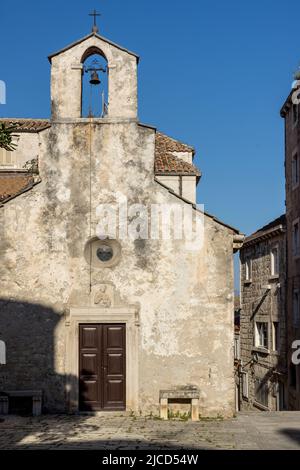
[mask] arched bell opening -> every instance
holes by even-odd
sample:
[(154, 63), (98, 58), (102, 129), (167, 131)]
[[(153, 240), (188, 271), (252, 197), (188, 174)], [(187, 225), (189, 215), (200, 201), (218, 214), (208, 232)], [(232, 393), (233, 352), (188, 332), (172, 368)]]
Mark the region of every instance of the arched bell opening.
[(101, 51), (96, 48), (91, 48), (85, 52), (82, 58), (82, 62), (83, 66), (82, 71), (82, 96), (81, 117), (87, 117), (102, 118), (106, 116), (108, 112), (108, 71), (107, 60)]

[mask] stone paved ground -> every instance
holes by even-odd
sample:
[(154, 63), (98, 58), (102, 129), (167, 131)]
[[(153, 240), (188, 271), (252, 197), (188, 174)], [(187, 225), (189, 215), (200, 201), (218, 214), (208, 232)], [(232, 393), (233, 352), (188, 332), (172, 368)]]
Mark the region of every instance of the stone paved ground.
[(7, 416), (0, 424), (0, 449), (149, 449), (195, 448), (202, 449), (300, 449), (300, 412), (279, 412), (275, 413), (261, 412), (250, 412), (248, 413), (239, 413), (236, 418), (229, 420), (203, 420), (198, 422), (166, 421), (155, 419), (136, 418), (128, 416), (113, 416), (108, 414), (103, 416), (44, 416), (35, 418), (25, 417)]

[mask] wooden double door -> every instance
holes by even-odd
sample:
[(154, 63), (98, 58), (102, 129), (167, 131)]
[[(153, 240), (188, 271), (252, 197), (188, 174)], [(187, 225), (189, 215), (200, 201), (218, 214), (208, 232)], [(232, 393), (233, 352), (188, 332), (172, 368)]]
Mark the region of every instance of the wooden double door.
[(90, 411), (105, 410), (120, 410), (126, 408), (126, 324), (81, 324), (79, 334), (79, 398), (80, 410)]

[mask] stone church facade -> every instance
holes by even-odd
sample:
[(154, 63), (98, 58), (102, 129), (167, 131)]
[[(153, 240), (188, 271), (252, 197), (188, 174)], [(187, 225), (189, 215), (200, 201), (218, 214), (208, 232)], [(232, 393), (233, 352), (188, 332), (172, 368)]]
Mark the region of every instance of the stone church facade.
[[(242, 236), (238, 231), (196, 207), (196, 187), (201, 175), (193, 163), (194, 149), (140, 123), (137, 116), (137, 56), (94, 32), (49, 57), (51, 64), (51, 119), (0, 119), (16, 125), (17, 151), (9, 153), (2, 150), (0, 172), (1, 223), (0, 260), (1, 293), (0, 309), (0, 339), (6, 343), (6, 364), (0, 368), (0, 391), (37, 389), (43, 392), (43, 411), (48, 412), (77, 412), (81, 410), (131, 410), (145, 414), (158, 412), (160, 390), (192, 385), (200, 389), (200, 414), (207, 416), (231, 416), (235, 409), (233, 357), (233, 252), (240, 247)], [(124, 226), (118, 226), (117, 234), (105, 239), (99, 238), (99, 207), (126, 207), (132, 223), (141, 216), (140, 211), (134, 211), (135, 203), (146, 208), (160, 206), (188, 209), (203, 228), (202, 242), (190, 248), (185, 237), (124, 236)], [(109, 91), (107, 113), (101, 118), (81, 117), (83, 61), (93, 54), (98, 54), (107, 61)], [(152, 227), (149, 212), (146, 225), (150, 232)]]

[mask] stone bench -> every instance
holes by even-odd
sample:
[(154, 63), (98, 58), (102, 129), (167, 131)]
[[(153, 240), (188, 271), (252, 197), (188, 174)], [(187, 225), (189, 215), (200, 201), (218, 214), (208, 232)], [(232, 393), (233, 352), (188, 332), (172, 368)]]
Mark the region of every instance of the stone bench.
[(191, 404), (191, 417), (192, 421), (199, 421), (199, 404), (200, 392), (197, 387), (190, 387), (179, 387), (174, 389), (166, 390), (160, 390), (160, 418), (166, 420), (168, 419), (168, 405), (170, 399), (173, 403), (188, 402), (188, 400)]
[(15, 397), (13, 398), (24, 397), (32, 397), (32, 415), (37, 416), (41, 415), (42, 409), (42, 390), (17, 390), (15, 391), (7, 391), (3, 392), (3, 395), (0, 395), (0, 414), (5, 415), (9, 413), (9, 397)]

